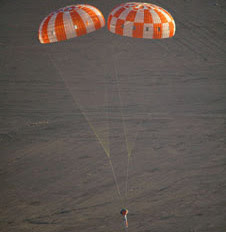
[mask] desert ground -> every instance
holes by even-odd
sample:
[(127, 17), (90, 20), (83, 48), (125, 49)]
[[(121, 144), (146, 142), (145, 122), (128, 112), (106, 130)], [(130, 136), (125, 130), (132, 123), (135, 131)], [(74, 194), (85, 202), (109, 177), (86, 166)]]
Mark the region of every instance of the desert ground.
[(97, 7), (103, 14), (106, 20), (112, 8), (122, 2), (117, 0), (55, 1), (1, 0), (0, 5), (1, 24), (0, 43), (0, 210), (0, 232), (7, 232), (108, 232), (125, 231), (119, 209), (126, 207), (129, 211), (129, 232), (226, 232), (226, 129), (225, 125), (226, 115), (226, 2), (222, 0), (159, 0), (147, 1), (163, 7), (171, 13), (176, 23), (176, 33), (173, 38), (160, 40), (136, 39), (112, 34), (105, 27), (93, 33), (63, 42), (44, 45), (38, 42), (38, 29), (41, 22), (51, 11), (72, 4), (87, 3)]

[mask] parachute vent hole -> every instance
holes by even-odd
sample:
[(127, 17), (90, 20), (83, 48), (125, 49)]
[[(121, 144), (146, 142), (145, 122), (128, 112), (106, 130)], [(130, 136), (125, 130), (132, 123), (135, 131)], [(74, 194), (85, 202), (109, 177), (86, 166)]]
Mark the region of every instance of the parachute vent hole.
[(149, 27), (146, 27), (146, 31), (149, 31)]
[(162, 31), (161, 30), (160, 26), (159, 28), (158, 26), (158, 32)]

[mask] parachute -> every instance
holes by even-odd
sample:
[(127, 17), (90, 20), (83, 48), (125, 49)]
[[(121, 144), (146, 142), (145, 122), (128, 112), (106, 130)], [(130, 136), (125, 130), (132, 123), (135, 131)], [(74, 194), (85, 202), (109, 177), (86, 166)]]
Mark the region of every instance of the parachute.
[[(110, 59), (102, 64), (102, 59), (98, 59), (93, 51), (94, 58), (90, 52), (94, 46), (85, 46), (89, 55), (89, 60), (95, 60), (94, 64), (90, 62), (87, 70), (87, 65), (80, 67), (74, 65), (74, 58), (80, 59), (79, 55), (74, 54), (71, 48), (71, 44), (64, 43), (61, 50), (58, 51), (58, 46), (53, 46), (54, 55), (47, 51), (48, 56), (55, 69), (55, 71), (63, 81), (76, 106), (84, 117), (99, 143), (102, 147), (107, 157), (111, 169), (119, 199), (121, 200), (121, 206), (127, 206), (127, 202), (129, 186), (129, 168), (133, 150), (137, 136), (144, 120), (140, 118), (141, 112), (137, 109), (138, 117), (135, 115), (136, 111), (131, 111), (131, 103), (137, 107), (138, 101), (130, 101), (131, 95), (125, 82), (119, 79), (120, 73), (117, 67), (118, 57), (117, 52), (106, 53), (105, 49), (101, 49), (104, 55), (98, 53), (98, 57), (105, 57)], [(164, 9), (155, 5), (147, 3), (124, 3), (114, 8), (110, 13), (108, 19), (108, 30), (113, 33), (125, 36), (137, 38), (157, 39), (168, 38), (174, 36), (176, 27), (173, 17)], [(39, 29), (39, 39), (41, 43), (52, 43), (80, 36), (97, 30), (105, 26), (105, 19), (101, 12), (96, 8), (90, 5), (84, 4), (78, 4), (65, 7), (49, 14), (41, 23)], [(124, 196), (122, 194), (121, 187), (115, 172), (112, 147), (111, 139), (112, 127), (116, 131), (112, 126), (110, 119), (117, 117), (117, 129), (124, 134), (120, 138), (124, 138), (124, 142), (125, 147), (122, 147), (127, 154), (124, 161), (118, 162), (116, 155), (117, 164), (126, 165), (125, 175)], [(128, 224), (127, 216), (129, 211), (124, 207), (120, 212), (123, 217), (125, 229), (127, 232)], [(96, 66), (98, 66), (98, 73), (95, 74), (95, 78), (89, 78), (93, 72), (97, 72)], [(124, 94), (127, 98), (126, 105), (123, 101), (123, 94), (122, 90), (125, 90)], [(132, 120), (129, 120), (130, 112), (132, 112)], [(143, 88), (138, 91), (143, 95)], [(57, 54), (62, 51), (63, 56)], [(103, 47), (102, 40), (99, 46)], [(116, 153), (120, 144), (117, 144)], [(123, 111), (124, 106), (128, 108)], [(143, 97), (139, 97), (143, 101)], [(118, 105), (115, 101), (118, 100)]]
[(170, 13), (164, 9), (156, 5), (145, 3), (130, 2), (128, 3), (124, 3), (117, 6), (109, 13), (107, 25), (110, 32), (124, 36), (139, 38), (153, 39), (157, 39), (168, 38), (174, 36), (176, 28), (174, 20)]
[(93, 6), (86, 4), (80, 4), (76, 5), (67, 6), (51, 13), (41, 22), (39, 29), (39, 39), (40, 43), (51, 43), (69, 39), (90, 33), (104, 27), (105, 21), (103, 14), (99, 10)]

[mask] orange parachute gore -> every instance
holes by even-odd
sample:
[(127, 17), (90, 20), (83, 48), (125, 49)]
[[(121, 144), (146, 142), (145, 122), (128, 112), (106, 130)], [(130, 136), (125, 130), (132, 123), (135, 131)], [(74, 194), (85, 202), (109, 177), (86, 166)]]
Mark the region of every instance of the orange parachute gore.
[(174, 36), (176, 28), (174, 20), (170, 13), (158, 6), (152, 4), (146, 3), (132, 2), (128, 2), (115, 7), (110, 13), (108, 17), (108, 29), (110, 32), (124, 36), (139, 38), (153, 39), (157, 39), (168, 38)]
[(39, 39), (40, 43), (51, 43), (69, 39), (90, 33), (99, 29), (105, 25), (105, 20), (103, 15), (98, 9), (93, 6), (86, 4), (79, 4), (75, 5), (67, 6), (51, 13), (41, 22), (39, 29)]

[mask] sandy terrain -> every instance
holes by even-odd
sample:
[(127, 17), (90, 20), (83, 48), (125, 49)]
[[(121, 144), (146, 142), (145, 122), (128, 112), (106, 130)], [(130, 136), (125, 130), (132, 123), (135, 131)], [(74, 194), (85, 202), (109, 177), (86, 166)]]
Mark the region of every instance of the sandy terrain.
[[(157, 0), (151, 2), (161, 6), (171, 12), (176, 22), (177, 30), (174, 38), (163, 40), (144, 40), (121, 37), (108, 32), (106, 27), (94, 33), (65, 42), (48, 45), (41, 45), (37, 38), (38, 27), (42, 19), (51, 11), (64, 6), (81, 2), (61, 0), (30, 1), (26, 0), (15, 1), (1, 0), (0, 11), (1, 18), (0, 49), (0, 186), (0, 232), (86, 232), (90, 231), (107, 232), (123, 231), (122, 219), (119, 213), (123, 205), (129, 209), (129, 232), (226, 232), (226, 197), (226, 133), (225, 129), (226, 109), (226, 46), (225, 42), (226, 20), (226, 2), (222, 0)], [(98, 7), (107, 19), (108, 12), (121, 1), (94, 0), (85, 2)], [(126, 181), (128, 156), (130, 156), (128, 181)], [(110, 161), (118, 184), (115, 183)], [(110, 157), (106, 154), (110, 150)]]

